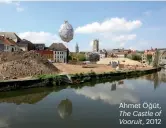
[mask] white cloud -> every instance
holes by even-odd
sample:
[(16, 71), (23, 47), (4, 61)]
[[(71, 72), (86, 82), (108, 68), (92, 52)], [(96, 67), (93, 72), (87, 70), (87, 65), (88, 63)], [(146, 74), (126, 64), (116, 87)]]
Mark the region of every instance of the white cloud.
[(130, 40), (134, 40), (135, 39), (137, 35), (135, 34), (115, 34), (117, 35), (108, 33), (102, 33), (104, 34), (99, 34), (105, 39), (110, 40), (116, 42), (125, 42)]
[(15, 3), (17, 12), (21, 12), (25, 10), (23, 9), (25, 8), (21, 7), (20, 2), (17, 2)]
[(90, 41), (90, 45), (92, 48), (93, 44), (93, 41), (94, 40)]
[(48, 46), (54, 42), (62, 42), (56, 34), (54, 34), (47, 32), (22, 32), (24, 33), (20, 33), (18, 34), (20, 38), (29, 40), (30, 41), (34, 43), (44, 43)]
[(140, 40), (134, 41), (136, 42), (132, 45), (128, 47), (131, 47), (138, 50), (142, 50), (151, 49), (151, 47), (154, 48), (165, 48), (165, 41), (163, 40), (152, 40), (138, 39)]
[[(131, 32), (141, 27), (142, 26), (142, 22), (139, 20), (127, 20), (124, 18), (119, 18), (115, 17), (117, 18), (112, 18), (104, 21), (100, 23), (98, 22), (96, 22), (82, 26), (80, 26), (75, 29), (75, 33), (78, 34), (90, 34), (94, 37), (98, 37), (100, 41), (100, 48), (113, 48), (121, 46), (119, 47), (124, 47), (128, 42), (136, 39), (137, 35), (132, 33)], [(92, 40), (90, 43), (90, 46), (92, 46)], [(101, 42), (102, 40), (102, 44), (101, 46)]]
[(103, 22), (102, 23), (96, 22), (82, 26), (76, 28), (75, 32), (78, 33), (82, 33), (86, 34), (97, 33), (112, 32), (129, 32), (140, 27), (141, 27), (142, 23), (140, 20), (127, 21), (126, 19), (122, 18), (112, 18)]
[[(111, 49), (109, 48), (113, 49), (111, 48), (118, 48), (116, 47), (121, 48), (123, 47), (124, 48), (127, 42), (128, 43), (130, 41), (132, 41), (136, 39), (137, 35), (135, 34), (124, 34), (126, 33), (122, 34), (114, 34), (106, 33), (102, 33), (101, 35), (100, 33), (99, 39), (101, 40), (100, 42), (102, 41), (102, 43), (103, 44), (99, 46), (101, 47), (99, 48)], [(92, 44), (92, 42), (89, 43)], [(91, 44), (90, 46), (92, 46)]]
[(16, 11), (19, 12), (25, 11), (24, 10), (24, 9), (21, 5), (19, 1), (15, 2), (14, 2), (11, 0), (0, 0), (0, 3), (6, 4), (13, 5), (16, 7)]
[(135, 94), (131, 91), (135, 89), (134, 88), (132, 85), (116, 85), (116, 92), (112, 91), (111, 90), (111, 86), (113, 86), (109, 83), (104, 84), (106, 85), (100, 84), (95, 85), (97, 86), (91, 87), (86, 86), (80, 89), (74, 90), (76, 94), (83, 95), (86, 97), (87, 97), (93, 100), (100, 100), (104, 102), (112, 105), (113, 104), (120, 104), (121, 102), (128, 101), (134, 103), (138, 103), (139, 101), (139, 99), (134, 95)]
[(12, 3), (12, 0), (0, 0), (0, 4), (1, 3), (9, 4)]

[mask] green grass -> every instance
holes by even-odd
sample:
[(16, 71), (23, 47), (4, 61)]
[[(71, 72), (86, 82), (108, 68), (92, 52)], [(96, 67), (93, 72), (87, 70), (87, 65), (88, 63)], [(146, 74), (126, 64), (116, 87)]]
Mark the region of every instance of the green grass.
[(40, 79), (44, 79), (55, 78), (60, 77), (60, 75), (54, 74), (47, 74), (43, 75), (40, 75), (36, 77)]

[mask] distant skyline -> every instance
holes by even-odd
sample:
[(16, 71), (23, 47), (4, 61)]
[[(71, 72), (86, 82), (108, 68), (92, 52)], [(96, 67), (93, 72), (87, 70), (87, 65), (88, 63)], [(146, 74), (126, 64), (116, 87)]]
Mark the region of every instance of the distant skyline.
[(0, 31), (16, 32), (22, 39), (26, 39), (31, 41), (35, 43), (45, 43), (47, 47), (54, 42), (62, 42), (59, 36), (58, 32), (61, 24), (63, 24), (65, 20), (68, 20), (75, 30), (74, 39), (70, 42), (68, 46), (71, 51), (75, 51), (75, 46), (77, 42), (79, 46), (79, 51), (88, 51), (92, 50), (92, 43), (93, 39), (99, 39), (100, 43), (99, 45), (100, 49), (127, 48), (142, 50), (146, 49), (155, 48), (159, 48), (166, 47), (166, 2), (100, 2), (36, 2), (8, 2), (0, 0), (0, 13), (1, 17), (0, 24)]

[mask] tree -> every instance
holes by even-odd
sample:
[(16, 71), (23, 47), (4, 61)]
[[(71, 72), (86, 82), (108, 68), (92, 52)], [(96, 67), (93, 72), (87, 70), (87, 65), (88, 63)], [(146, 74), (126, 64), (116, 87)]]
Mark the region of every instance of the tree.
[(89, 56), (89, 61), (94, 62), (99, 61), (100, 57), (100, 55), (96, 53), (90, 53)]
[(147, 58), (148, 63), (149, 61), (149, 66), (152, 61), (152, 55), (149, 55), (148, 53)]
[(157, 49), (154, 56), (153, 65), (153, 67), (158, 67), (159, 57), (159, 51)]
[(79, 53), (77, 57), (79, 61), (85, 61), (86, 59), (86, 58), (85, 54)]
[(142, 58), (140, 54), (136, 53), (132, 54), (128, 54), (126, 57), (133, 60), (140, 61)]
[(72, 60), (72, 56), (70, 54), (68, 57), (68, 60)]
[(86, 60), (86, 57), (84, 53), (70, 53), (70, 58), (71, 60), (84, 61)]

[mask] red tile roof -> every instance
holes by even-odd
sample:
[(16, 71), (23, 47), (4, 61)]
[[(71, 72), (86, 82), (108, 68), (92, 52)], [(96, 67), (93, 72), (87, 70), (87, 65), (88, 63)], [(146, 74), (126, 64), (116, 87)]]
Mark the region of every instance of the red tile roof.
[(42, 54), (40, 55), (49, 54), (53, 54), (53, 51), (49, 50), (35, 50), (36, 52)]
[(15, 42), (12, 40), (8, 38), (3, 37), (5, 36), (0, 36), (0, 40), (6, 45), (17, 45), (16, 42)]

